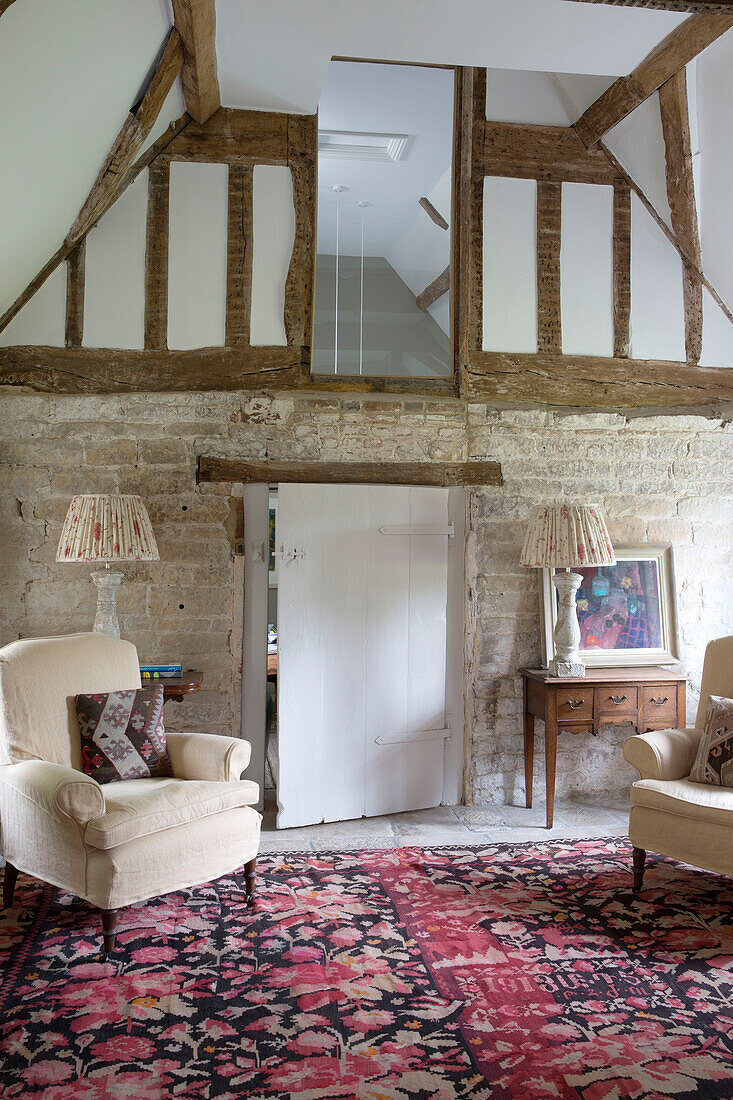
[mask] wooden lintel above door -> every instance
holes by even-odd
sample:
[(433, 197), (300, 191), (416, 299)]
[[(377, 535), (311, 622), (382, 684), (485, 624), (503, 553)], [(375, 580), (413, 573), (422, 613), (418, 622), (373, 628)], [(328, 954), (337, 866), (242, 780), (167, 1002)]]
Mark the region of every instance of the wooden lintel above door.
[(345, 463), (323, 462), (251, 462), (245, 460), (200, 456), (198, 466), (198, 482), (247, 482), (321, 484), (372, 484), (444, 487), (502, 485), (501, 463), (493, 461), (454, 462), (378, 463), (349, 462)]

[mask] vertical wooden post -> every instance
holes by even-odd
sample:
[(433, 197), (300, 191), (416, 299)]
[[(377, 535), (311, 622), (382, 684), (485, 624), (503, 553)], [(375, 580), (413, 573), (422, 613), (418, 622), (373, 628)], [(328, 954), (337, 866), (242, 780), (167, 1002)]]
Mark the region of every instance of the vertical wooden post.
[(167, 349), (168, 289), (169, 205), (170, 159), (160, 155), (149, 167), (146, 232), (144, 345), (146, 349)]
[(86, 240), (84, 237), (69, 254), (67, 262), (66, 306), (65, 329), (65, 347), (80, 347), (82, 343), (84, 318), (85, 275), (85, 252)]
[(662, 127), (665, 144), (667, 194), (671, 213), (671, 222), (683, 260), (683, 284), (686, 358), (688, 362), (699, 362), (702, 351), (702, 324), (703, 318), (702, 281), (700, 275), (702, 262), (693, 174), (686, 71), (684, 67), (659, 88), (659, 98)]
[(620, 179), (614, 183), (613, 223), (613, 313), (614, 335), (614, 357), (627, 359), (630, 355), (631, 268), (631, 191), (627, 181)]
[(560, 257), (561, 239), (561, 205), (562, 183), (539, 181), (537, 185), (537, 302), (538, 324), (538, 352), (562, 352)]
[(226, 298), (226, 334), (225, 341), (227, 347), (250, 346), (253, 232), (253, 168), (230, 163), (228, 181), (227, 293)]
[(303, 347), (303, 371), (309, 375), (313, 327), (315, 280), (316, 219), (317, 195), (317, 116), (304, 116), (288, 115), (288, 163), (291, 169), (293, 181), (293, 198), (295, 213), (295, 237), (285, 288), (284, 321), (288, 345)]

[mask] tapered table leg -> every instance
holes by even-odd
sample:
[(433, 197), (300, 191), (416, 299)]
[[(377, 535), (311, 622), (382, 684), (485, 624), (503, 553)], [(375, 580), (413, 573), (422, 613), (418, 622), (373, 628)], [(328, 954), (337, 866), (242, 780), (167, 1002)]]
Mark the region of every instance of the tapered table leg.
[(533, 799), (533, 770), (534, 748), (534, 731), (535, 721), (534, 716), (525, 710), (524, 717), (524, 762), (526, 805), (527, 808), (531, 808)]
[(552, 828), (554, 816), (557, 745), (557, 706), (555, 692), (548, 691), (546, 696), (545, 711), (545, 754), (546, 776), (546, 828)]

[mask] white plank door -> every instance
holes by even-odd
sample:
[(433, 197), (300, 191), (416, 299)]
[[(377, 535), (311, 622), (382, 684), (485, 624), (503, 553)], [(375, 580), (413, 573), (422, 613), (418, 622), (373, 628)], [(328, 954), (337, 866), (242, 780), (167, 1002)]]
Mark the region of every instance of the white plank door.
[(446, 719), (445, 713), (448, 492), (440, 489), (396, 487), (280, 485), (278, 497), (279, 590), (278, 595), (278, 671), (279, 827), (286, 827), (439, 805), (443, 790)]

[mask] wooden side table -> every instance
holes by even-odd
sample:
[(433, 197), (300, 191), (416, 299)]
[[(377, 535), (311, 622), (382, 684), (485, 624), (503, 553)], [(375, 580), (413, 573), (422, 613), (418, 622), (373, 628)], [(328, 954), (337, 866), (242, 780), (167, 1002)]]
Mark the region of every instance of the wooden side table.
[(684, 674), (654, 667), (589, 668), (583, 678), (560, 678), (551, 676), (547, 669), (522, 669), (524, 705), (524, 751), (526, 807), (532, 806), (535, 717), (545, 722), (546, 799), (546, 826), (551, 829), (553, 823), (558, 733), (598, 735), (603, 725), (633, 724), (639, 733), (658, 729), (684, 728), (686, 720), (686, 679)]
[(143, 686), (152, 686), (158, 684), (163, 685), (164, 697), (164, 703), (170, 700), (182, 702), (184, 695), (197, 693), (200, 689), (203, 672), (196, 670), (184, 671), (181, 676), (169, 677), (161, 677), (157, 679), (142, 679)]

